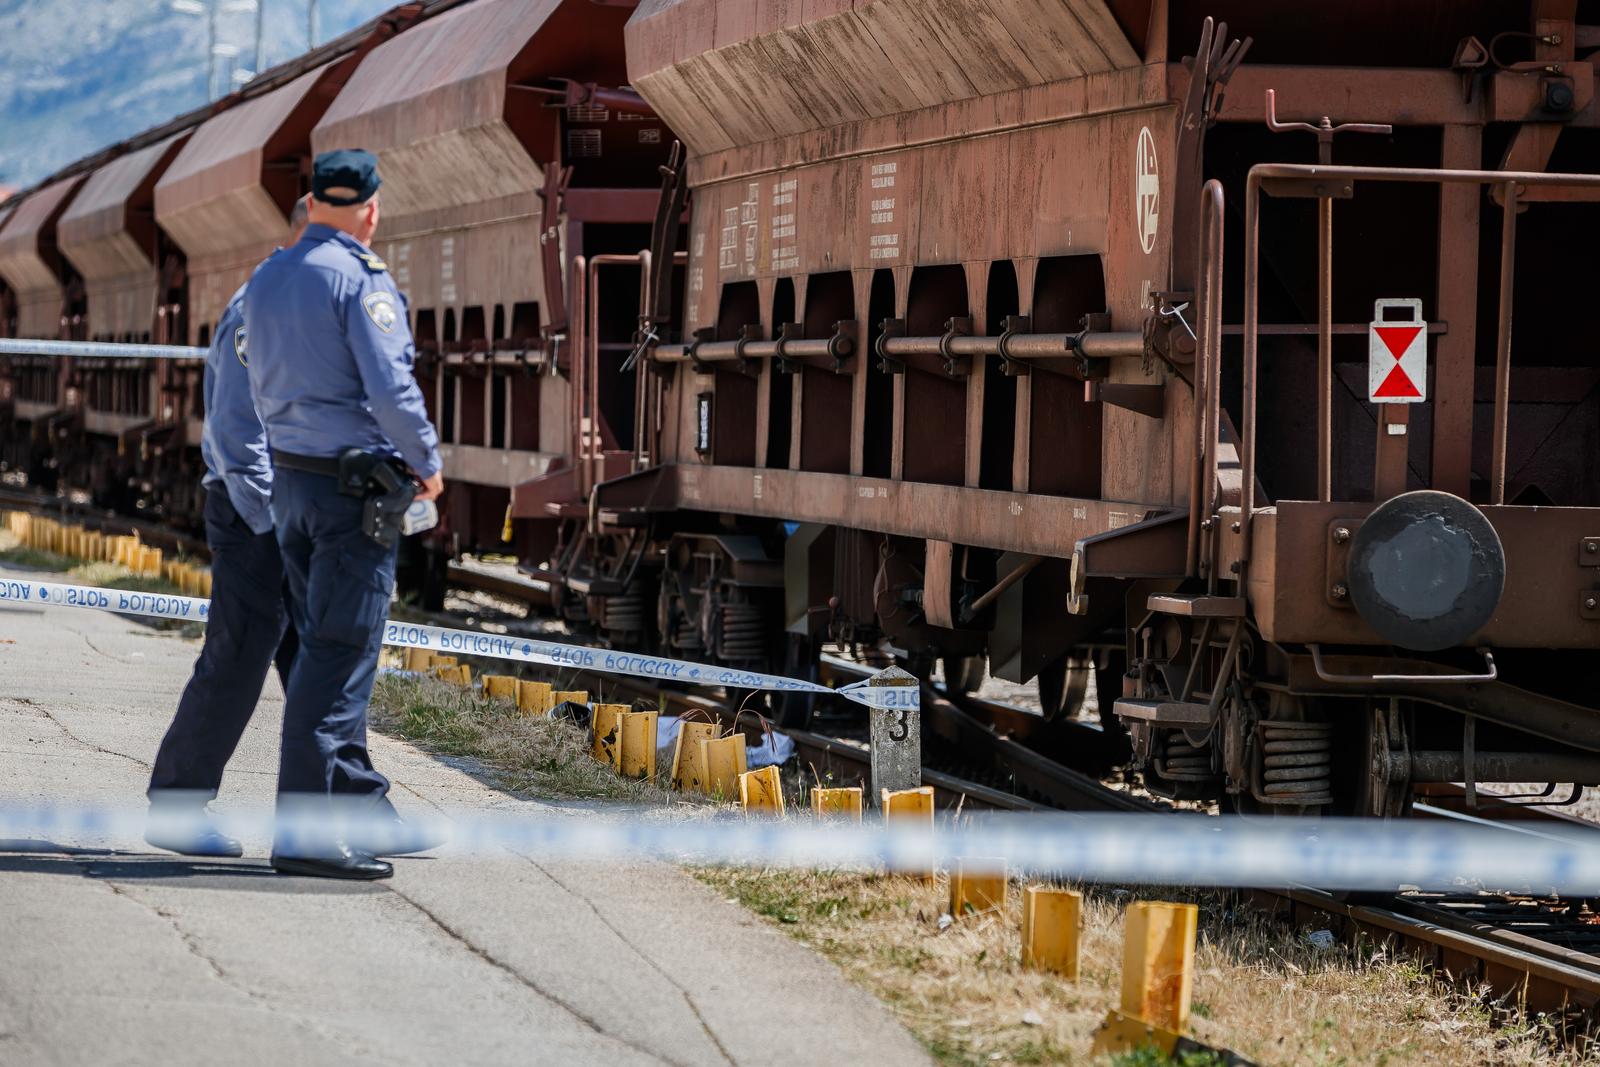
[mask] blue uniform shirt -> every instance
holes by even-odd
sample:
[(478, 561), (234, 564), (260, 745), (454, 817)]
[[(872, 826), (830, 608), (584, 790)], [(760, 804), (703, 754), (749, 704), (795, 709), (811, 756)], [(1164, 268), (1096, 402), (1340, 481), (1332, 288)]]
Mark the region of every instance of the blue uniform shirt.
[(232, 297), (218, 323), (207, 354), (203, 380), (205, 418), (200, 450), (208, 471), (203, 483), (208, 486), (222, 484), (235, 511), (257, 535), (270, 532), (273, 524), (269, 511), (271, 472), (264, 429), (252, 403), (247, 367), (248, 351), (243, 318), (244, 285)]
[(311, 457), (335, 457), (352, 446), (397, 456), (424, 478), (440, 471), (437, 435), (426, 413), (422, 394), (413, 376), (414, 347), (402, 300), (382, 262), (354, 237), (326, 225), (312, 224), (295, 246), (277, 251), (262, 264), (249, 283), (244, 302), (251, 390), (272, 449)]

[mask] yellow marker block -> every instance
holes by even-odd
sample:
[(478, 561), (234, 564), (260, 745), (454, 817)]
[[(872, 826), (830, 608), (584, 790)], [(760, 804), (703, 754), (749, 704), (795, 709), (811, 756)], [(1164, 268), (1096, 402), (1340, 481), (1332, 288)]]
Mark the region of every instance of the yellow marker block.
[(517, 705), (520, 710), (526, 713), (538, 715), (547, 715), (552, 707), (551, 700), (552, 688), (549, 683), (519, 679), (517, 687)]
[[(880, 800), (885, 822), (893, 822), (900, 826), (925, 826), (931, 836), (934, 826), (934, 794), (931, 785), (912, 789), (896, 791), (880, 790)], [(906, 870), (899, 872), (911, 877), (918, 877), (928, 882), (934, 881), (934, 872), (931, 866), (923, 871)]]
[(860, 823), (863, 818), (863, 790), (859, 787), (823, 788), (812, 788), (810, 793), (811, 807), (814, 814), (819, 817), (841, 816)]
[(880, 790), (880, 798), (885, 820), (915, 820), (925, 822), (930, 831), (934, 824), (934, 791), (930, 785), (899, 791)]
[(1022, 963), (1025, 968), (1053, 971), (1070, 980), (1077, 981), (1080, 961), (1080, 938), (1082, 923), (1082, 894), (1076, 891), (1042, 886), (1030, 886), (1025, 891), (1023, 910), (1022, 945)]
[(158, 548), (142, 547), (140, 551), (139, 573), (148, 577), (156, 577), (161, 574), (162, 562), (162, 553)]
[(413, 672), (426, 672), (429, 667), (429, 663), (432, 654), (426, 650), (412, 647), (403, 648), (403, 664), (405, 670)]
[(707, 792), (708, 778), (705, 762), (705, 752), (700, 742), (715, 739), (718, 727), (713, 723), (695, 722), (681, 722), (674, 747), (671, 775), (671, 784), (675, 789), (701, 793)]
[(518, 680), (514, 676), (491, 675), (483, 675), (482, 680), (485, 696), (514, 702), (517, 696)]
[(449, 666), (435, 667), (433, 673), (436, 678), (449, 684), (464, 688), (471, 687), (471, 668), (465, 665), (457, 666)]
[(747, 769), (746, 741), (743, 734), (736, 733), (725, 737), (700, 741), (701, 758), (705, 768), (705, 792), (728, 801), (739, 795), (739, 778)]
[(1196, 905), (1141, 901), (1128, 906), (1125, 922), (1121, 1004), (1121, 1013), (1181, 1034), (1186, 1030), (1189, 1015), (1198, 909)]
[(738, 776), (740, 802), (746, 814), (755, 813), (782, 815), (785, 810), (780, 774), (777, 766), (770, 765), (754, 771), (749, 771)]
[(435, 654), (431, 662), (433, 667), (453, 667), (457, 666), (457, 662), (456, 657)]
[(655, 778), (656, 771), (658, 711), (653, 710), (625, 712), (620, 719), (619, 772), (623, 777), (650, 780)]
[(212, 596), (212, 575), (211, 571), (207, 570), (202, 574), (201, 591), (201, 595), (208, 598)]
[[(621, 735), (622, 718), (629, 712), (629, 705), (600, 703), (595, 705), (593, 711), (591, 753), (594, 758), (620, 771)], [(559, 698), (564, 694), (556, 693), (554, 697)], [(562, 702), (556, 698), (556, 703)]]
[(551, 708), (560, 703), (568, 702), (587, 705), (589, 701), (589, 695), (587, 691), (553, 691), (551, 695)]
[(949, 913), (956, 918), (986, 911), (1004, 908), (1007, 898), (1007, 880), (1004, 859), (965, 859), (956, 861), (949, 878), (950, 898)]

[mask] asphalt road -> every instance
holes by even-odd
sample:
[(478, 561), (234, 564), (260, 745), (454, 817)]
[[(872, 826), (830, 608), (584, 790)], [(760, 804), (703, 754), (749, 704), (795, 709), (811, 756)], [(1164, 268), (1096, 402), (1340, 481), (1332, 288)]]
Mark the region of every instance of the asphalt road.
[[(835, 967), (674, 867), (652, 863), (561, 865), (525, 855), (457, 856), (449, 852), (398, 860), (392, 881), (355, 884), (281, 876), (269, 870), (264, 841), (252, 841), (243, 861), (199, 861), (155, 852), (139, 840), (0, 841), (0, 1064), (439, 1063), (750, 1065), (781, 1061), (889, 1065), (929, 1062), (922, 1049), (871, 996), (850, 985)], [(0, 606), (0, 805), (56, 801), (139, 806), (154, 753), (199, 646), (110, 613)], [(605, 817), (580, 805), (545, 804), (511, 798), (479, 780), (469, 762), (437, 760), (402, 742), (373, 735), (373, 761), (391, 777), (400, 809), (557, 809), (576, 819)], [(218, 807), (265, 805), (273, 792), (281, 695), (274, 678), (228, 774)]]

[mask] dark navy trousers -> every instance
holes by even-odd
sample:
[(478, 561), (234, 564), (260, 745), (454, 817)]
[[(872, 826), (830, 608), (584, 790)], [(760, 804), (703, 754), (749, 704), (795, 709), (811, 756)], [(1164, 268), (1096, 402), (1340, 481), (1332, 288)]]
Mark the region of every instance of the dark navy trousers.
[(340, 494), (332, 477), (279, 467), (274, 472), (272, 510), (284, 568), (291, 618), (301, 643), (289, 674), (280, 760), (279, 805), (314, 803), (337, 794), (363, 809), (369, 801), (373, 813), (392, 811), (386, 798), (389, 781), (371, 765), (366, 743), (367, 707), (376, 674), (384, 624), (395, 579), (396, 552), (369, 539), (361, 529), (363, 500)]
[(150, 783), (151, 793), (177, 789), (216, 796), (223, 773), (256, 707), (267, 671), (274, 662), (286, 687), (297, 646), (296, 633), (289, 623), (284, 594), (284, 570), (274, 533), (255, 534), (236, 512), (224, 488), (218, 484), (207, 491), (204, 512), (207, 541), (212, 553), (212, 594), (203, 647), (175, 717), (159, 748)]

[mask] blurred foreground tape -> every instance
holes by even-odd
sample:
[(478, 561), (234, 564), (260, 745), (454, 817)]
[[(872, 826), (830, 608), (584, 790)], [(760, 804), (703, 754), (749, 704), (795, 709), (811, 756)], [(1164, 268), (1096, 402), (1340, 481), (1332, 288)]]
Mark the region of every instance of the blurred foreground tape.
[(1082, 895), (1077, 891), (1041, 886), (1030, 886), (1025, 891), (1023, 911), (1022, 946), (1022, 963), (1025, 968), (1053, 971), (1070, 980), (1077, 980), (1079, 967)]

